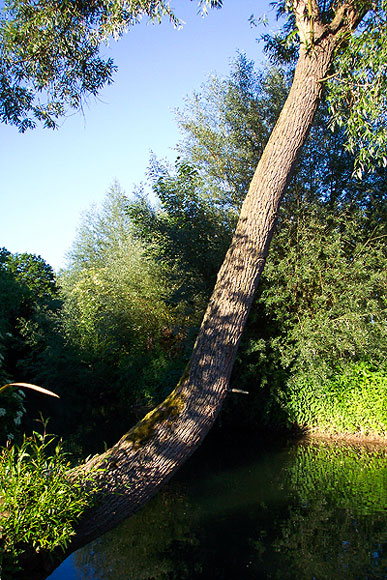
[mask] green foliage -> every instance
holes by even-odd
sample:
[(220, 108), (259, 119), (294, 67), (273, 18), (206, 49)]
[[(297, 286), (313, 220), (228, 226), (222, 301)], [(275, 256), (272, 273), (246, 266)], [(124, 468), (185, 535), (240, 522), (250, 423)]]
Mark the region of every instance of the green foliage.
[[(47, 346), (29, 367), (37, 384), (55, 384), (55, 390), (61, 397), (61, 409), (45, 401), (45, 412), (53, 417), (55, 431), (72, 436), (72, 441), (81, 453), (78, 444), (90, 453), (101, 448), (103, 440), (113, 443), (122, 433), (121, 421), (125, 426), (149, 410), (150, 406), (161, 401), (174, 387), (184, 366), (186, 355), (182, 343), (186, 335), (183, 327), (184, 317), (179, 308), (169, 300), (176, 288), (166, 276), (165, 265), (154, 258), (132, 234), (132, 225), (126, 211), (128, 202), (119, 186), (115, 184), (108, 193), (102, 207), (90, 210), (84, 217), (79, 232), (69, 256), (69, 265), (59, 276), (62, 307), (48, 333)], [(112, 412), (117, 419), (111, 427)]]
[(156, 269), (137, 244), (129, 242), (114, 255), (106, 256), (105, 266), (98, 268), (88, 268), (81, 271), (64, 273), (61, 278), (61, 287), (64, 300), (64, 323), (67, 336), (77, 343), (83, 351), (87, 351), (97, 357), (122, 346), (125, 350), (143, 348), (150, 345), (162, 328), (168, 324), (168, 315), (163, 301), (166, 291)]
[(285, 100), (288, 87), (286, 76), (282, 70), (273, 68), (267, 71), (257, 72), (253, 62), (240, 52), (232, 61), (230, 74), (227, 78), (211, 77), (202, 86), (200, 92), (195, 92), (186, 102), (185, 108), (177, 113), (177, 119), (184, 136), (177, 148), (183, 158), (199, 171), (200, 175), (205, 181), (205, 188), (212, 204), (216, 204), (223, 208), (224, 213), (232, 213), (234, 225), (258, 161)]
[(92, 504), (95, 487), (92, 482), (92, 474), (69, 478), (68, 472), (70, 465), (68, 457), (64, 451), (60, 442), (55, 442), (52, 436), (35, 432), (32, 436), (24, 439), (20, 446), (13, 445), (0, 449), (0, 569), (9, 579), (18, 571), (19, 561), (23, 557), (23, 553), (32, 549), (36, 552), (43, 551), (51, 551), (57, 548), (65, 549), (70, 540), (74, 530), (74, 526), (84, 511)]
[(163, 271), (150, 257), (146, 256), (140, 243), (131, 237), (130, 222), (125, 214), (126, 203), (121, 190), (115, 185), (110, 191), (101, 216), (94, 212), (95, 223), (90, 227), (90, 220), (85, 221), (74, 246), (71, 258), (71, 266), (61, 274), (61, 292), (64, 300), (63, 313), (63, 322), (66, 336), (91, 359), (107, 358), (121, 352), (122, 356), (127, 356), (129, 352), (147, 349), (160, 336), (163, 329), (172, 321), (165, 304), (170, 292), (163, 278)]
[[(353, 363), (369, 365), (371, 369), (385, 368), (387, 267), (385, 246), (386, 222), (385, 170), (379, 169), (359, 182), (353, 178), (354, 156), (344, 148), (346, 136), (341, 127), (328, 132), (329, 110), (324, 104), (311, 130), (311, 134), (285, 197), (262, 281), (241, 344), (232, 379), (233, 386), (249, 391), (249, 397), (234, 399), (227, 403), (225, 422), (239, 423), (241, 412), (247, 423), (280, 427), (292, 421), (305, 425), (306, 419), (289, 411), (293, 404), (308, 414), (313, 401), (316, 406), (323, 385), (350, 375)], [(262, 148), (286, 93), (287, 83), (286, 75), (275, 69), (260, 76), (242, 54), (233, 63), (230, 78), (225, 80), (213, 79), (188, 101), (186, 111), (178, 117), (184, 136), (179, 148), (197, 171), (197, 196), (208, 197), (222, 209), (218, 219), (238, 211)], [(361, 424), (368, 431), (381, 432), (384, 419), (380, 411), (372, 429), (364, 414), (371, 412), (371, 402), (358, 407), (357, 425), (349, 428), (356, 431)], [(306, 380), (310, 391), (308, 401), (292, 385)]]
[(128, 204), (127, 210), (132, 222), (134, 235), (144, 243), (148, 253), (160, 264), (164, 265), (171, 286), (174, 290), (171, 299), (190, 319), (196, 324), (200, 318), (213, 286), (229, 242), (233, 227), (232, 219), (207, 195), (203, 191), (206, 185), (196, 168), (178, 158), (173, 169), (153, 160), (149, 172), (152, 188), (160, 202), (158, 206), (152, 206), (144, 196), (137, 197), (135, 201)]
[[(0, 381), (2, 385), (13, 381), (34, 382), (34, 376), (30, 374), (28, 367), (46, 347), (50, 317), (58, 307), (56, 283), (52, 268), (39, 256), (26, 253), (18, 254), (12, 254), (3, 247), (0, 251)], [(23, 394), (15, 390), (0, 394), (1, 399), (2, 419), (0, 427), (0, 441), (4, 442), (18, 434), (21, 424), (21, 419), (24, 413)]]
[(48, 128), (55, 128), (57, 119), (69, 109), (80, 110), (87, 95), (96, 95), (105, 84), (111, 83), (115, 68), (112, 59), (100, 57), (100, 46), (110, 38), (117, 38), (144, 16), (156, 21), (165, 16), (169, 17), (176, 26), (178, 23), (167, 3), (162, 0), (147, 1), (143, 0), (124, 4), (119, 0), (100, 0), (93, 2), (56, 2), (52, 0), (43, 0), (37, 3), (31, 0), (6, 0), (0, 14), (0, 118), (2, 122), (16, 125), (21, 132), (34, 127), (38, 121)]
[(344, 370), (340, 369), (330, 380), (318, 382), (308, 375), (297, 375), (289, 382), (285, 406), (291, 421), (301, 425), (316, 427), (321, 431), (345, 433), (346, 432), (364, 435), (375, 434), (385, 436), (387, 432), (387, 373), (385, 369), (376, 370), (364, 363), (359, 363), (345, 366)]
[[(385, 149), (387, 136), (386, 115), (386, 76), (385, 72), (387, 59), (386, 45), (387, 31), (386, 0), (379, 0), (371, 3), (357, 3), (356, 8), (359, 20), (355, 31), (351, 34), (347, 33), (337, 50), (332, 69), (326, 80), (328, 102), (330, 106), (330, 121), (332, 129), (338, 126), (345, 130), (346, 138), (346, 148), (354, 154), (355, 172), (360, 179), (365, 173), (374, 171), (376, 165), (386, 167)], [(264, 34), (265, 50), (274, 64), (294, 63), (299, 53), (300, 41), (294, 11), (296, 3), (280, 0), (273, 3), (276, 8), (277, 18), (284, 18), (280, 31), (273, 34)], [(315, 3), (319, 11), (319, 20), (325, 24), (330, 23), (345, 3), (337, 4), (326, 0)]]
[(261, 299), (275, 314), (276, 319), (281, 321), (283, 335), (277, 339), (283, 365), (288, 366), (295, 361), (298, 369), (316, 374), (322, 379), (333, 368), (350, 361), (367, 360), (376, 365), (384, 361), (387, 336), (385, 326), (386, 310), (385, 293), (387, 281), (384, 224), (369, 228), (369, 217), (356, 207), (343, 207), (338, 215), (308, 205), (277, 232), (275, 250), (268, 262), (266, 273), (266, 282)]
[(356, 173), (361, 178), (363, 173), (374, 170), (376, 164), (387, 167), (386, 146), (387, 133), (386, 118), (386, 102), (387, 80), (386, 75), (387, 51), (387, 5), (384, 0), (372, 3), (372, 8), (362, 23), (358, 34), (353, 34), (344, 45), (338, 56), (335, 74), (330, 79), (328, 83), (328, 97), (332, 114), (331, 125), (345, 126), (347, 141), (346, 147), (356, 155)]
[(31, 294), (32, 299), (51, 299), (56, 297), (57, 293), (55, 275), (52, 268), (42, 257), (27, 253), (8, 254), (6, 260), (3, 261), (3, 265), (19, 284), (27, 288)]
[(101, 207), (93, 206), (81, 216), (81, 221), (76, 238), (68, 255), (68, 264), (71, 269), (81, 269), (91, 267), (98, 267), (103, 265), (105, 254), (118, 248), (123, 242), (127, 240), (131, 230), (130, 221), (125, 211), (125, 201), (124, 192), (118, 182), (114, 182), (108, 191), (105, 198), (102, 203)]
[(288, 422), (327, 430), (381, 434), (386, 432), (386, 376), (385, 354), (387, 345), (386, 326), (386, 280), (385, 222), (378, 218), (379, 211), (383, 216), (383, 200), (379, 198), (377, 208), (370, 205), (362, 210), (359, 205), (341, 200), (338, 213), (333, 213), (330, 199), (328, 205), (298, 200), (298, 209), (291, 211), (292, 201), (289, 196), (289, 206), (284, 208), (266, 267), (265, 274), (241, 347), (233, 377), (235, 385), (256, 393), (246, 407), (247, 416), (253, 419), (254, 412), (267, 424)]
[(0, 441), (5, 442), (8, 440), (13, 440), (18, 433), (19, 433), (22, 419), (25, 412), (24, 399), (24, 393), (20, 390), (10, 390), (0, 395)]
[(51, 266), (46, 263), (40, 256), (26, 253), (18, 254), (12, 254), (3, 247), (0, 251), (0, 324), (0, 332), (10, 332), (19, 321), (31, 318), (36, 308), (49, 305), (57, 296), (56, 282), (54, 273)]

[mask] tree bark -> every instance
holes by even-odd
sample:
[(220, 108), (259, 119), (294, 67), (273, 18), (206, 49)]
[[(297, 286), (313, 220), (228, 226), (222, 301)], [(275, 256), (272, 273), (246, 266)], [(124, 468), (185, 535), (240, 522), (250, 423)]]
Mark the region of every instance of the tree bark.
[(96, 475), (100, 492), (98, 505), (84, 515), (65, 554), (55, 554), (54, 562), (42, 557), (40, 561), (33, 558), (25, 563), (26, 574), (20, 578), (44, 578), (69, 554), (112, 528), (142, 507), (171, 477), (200, 444), (216, 419), (228, 391), (229, 379), (239, 343), (266, 259), (281, 200), (288, 184), (299, 154), (306, 139), (321, 97), (322, 89), (321, 80), (329, 73), (338, 39), (337, 29), (333, 32), (321, 26), (314, 32), (313, 47), (302, 44), (291, 90), (256, 170), (243, 206), (233, 240), (218, 275), (216, 284), (201, 326), (189, 366), (179, 384), (167, 399), (122, 437), (119, 442), (105, 453), (89, 460), (81, 469), (88, 470), (98, 467), (104, 470)]

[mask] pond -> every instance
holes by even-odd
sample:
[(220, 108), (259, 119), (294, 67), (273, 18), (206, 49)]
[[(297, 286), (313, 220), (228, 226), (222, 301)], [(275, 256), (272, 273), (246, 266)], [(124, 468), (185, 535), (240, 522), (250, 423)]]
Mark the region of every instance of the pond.
[(387, 579), (387, 475), (385, 450), (329, 443), (290, 443), (266, 442), (237, 444), (214, 438), (203, 446), (176, 477), (140, 512), (112, 531), (72, 555), (50, 576), (50, 580), (169, 580), (202, 579), (355, 580)]

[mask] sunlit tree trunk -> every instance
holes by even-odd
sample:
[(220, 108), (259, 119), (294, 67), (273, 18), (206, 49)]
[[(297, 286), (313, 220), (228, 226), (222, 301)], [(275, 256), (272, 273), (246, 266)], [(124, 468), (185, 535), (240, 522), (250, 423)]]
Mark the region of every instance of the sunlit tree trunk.
[[(89, 470), (97, 466), (105, 469), (97, 476), (101, 492), (98, 506), (84, 516), (65, 555), (59, 553), (57, 562), (76, 549), (83, 546), (115, 526), (143, 506), (177, 470), (199, 445), (213, 424), (227, 395), (230, 376), (238, 346), (267, 256), (281, 200), (288, 184), (299, 154), (306, 139), (321, 97), (322, 87), (321, 81), (329, 72), (337, 39), (338, 26), (331, 34), (321, 27), (314, 31), (314, 46), (308, 50), (302, 44), (290, 93), (256, 170), (243, 206), (235, 234), (220, 271), (186, 373), (168, 398), (125, 435), (113, 448), (87, 462), (81, 469)], [(56, 565), (43, 558), (39, 561), (31, 558), (25, 565), (30, 568), (24, 579), (45, 578)], [(299, 27), (306, 26), (301, 16)]]

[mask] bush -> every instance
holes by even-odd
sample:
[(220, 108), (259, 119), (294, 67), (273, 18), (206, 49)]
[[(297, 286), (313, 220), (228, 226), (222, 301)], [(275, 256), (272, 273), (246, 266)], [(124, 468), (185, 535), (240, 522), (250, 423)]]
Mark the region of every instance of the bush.
[(8, 440), (12, 440), (19, 435), (21, 421), (25, 412), (24, 401), (24, 394), (21, 390), (9, 389), (9, 391), (1, 393), (0, 404), (0, 445), (5, 443)]
[[(95, 489), (90, 475), (69, 479), (67, 474), (70, 466), (68, 455), (64, 452), (60, 442), (56, 442), (53, 436), (34, 432), (32, 436), (24, 439), (20, 446), (12, 445), (2, 448), (0, 454), (0, 570), (9, 578), (20, 569), (18, 563), (23, 553), (32, 549), (38, 552), (42, 550), (50, 551), (58, 547), (65, 549), (73, 532), (74, 525), (86, 508), (93, 502)], [(85, 488), (87, 480), (90, 484)]]
[(365, 363), (352, 363), (328, 380), (317, 383), (315, 379), (310, 376), (300, 375), (290, 381), (287, 401), (285, 405), (291, 421), (300, 425), (305, 425), (331, 432), (345, 432), (372, 435), (387, 435), (387, 372), (383, 369), (378, 371)]

